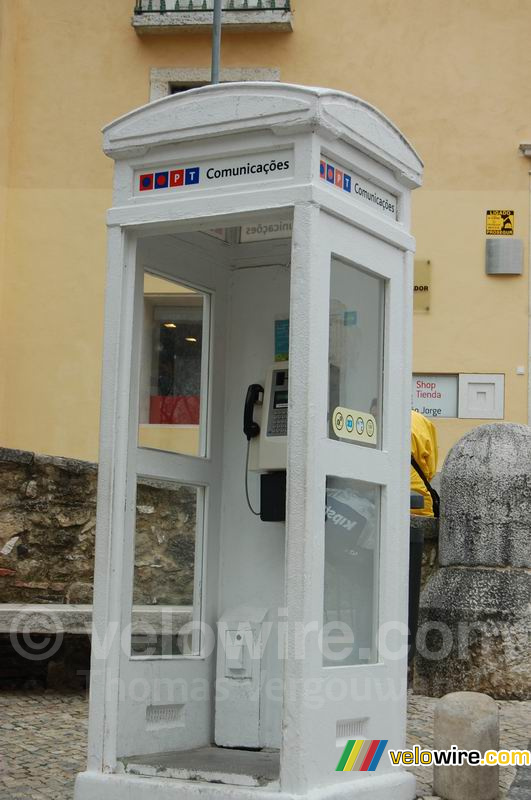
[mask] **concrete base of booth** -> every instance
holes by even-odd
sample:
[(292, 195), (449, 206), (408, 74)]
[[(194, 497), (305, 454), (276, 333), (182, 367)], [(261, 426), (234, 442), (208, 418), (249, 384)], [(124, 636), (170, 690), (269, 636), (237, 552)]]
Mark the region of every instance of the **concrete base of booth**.
[(233, 786), (259, 787), (274, 783), (278, 785), (280, 766), (280, 755), (278, 750), (273, 751), (265, 750), (258, 751), (209, 746), (192, 749), (153, 754), (146, 756), (133, 756), (120, 759), (126, 773), (144, 777), (175, 778), (181, 780), (193, 780)]
[(351, 773), (345, 773), (345, 783), (311, 789), (305, 794), (294, 794), (281, 791), (278, 783), (270, 783), (265, 787), (247, 787), (231, 785), (214, 784), (196, 780), (192, 781), (153, 777), (142, 777), (134, 775), (93, 773), (87, 772), (79, 774), (76, 781), (74, 800), (144, 800), (148, 797), (160, 800), (262, 800), (387, 800), (391, 797), (395, 800), (413, 800), (415, 796), (415, 778), (410, 774), (398, 769), (390, 774), (379, 776), (373, 775), (353, 780)]

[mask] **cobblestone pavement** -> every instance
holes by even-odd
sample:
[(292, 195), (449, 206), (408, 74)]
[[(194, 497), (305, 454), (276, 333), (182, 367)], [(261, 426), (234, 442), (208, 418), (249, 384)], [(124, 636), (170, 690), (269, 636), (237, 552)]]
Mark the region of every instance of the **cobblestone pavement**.
[[(72, 800), (74, 779), (77, 772), (84, 769), (87, 728), (87, 704), (85, 695), (33, 690), (24, 691), (0, 691), (0, 800)], [(501, 724), (500, 743), (502, 747), (524, 749), (528, 746), (527, 736), (531, 726), (531, 701), (525, 702), (508, 701), (499, 703)], [(411, 695), (409, 699), (408, 718), (408, 746), (418, 745), (433, 747), (432, 731), (434, 699)], [(432, 767), (415, 768), (418, 797), (432, 797)], [(501, 785), (500, 800), (511, 800), (513, 793), (508, 797), (507, 791), (516, 774), (515, 768), (505, 767), (500, 769)], [(514, 793), (514, 798), (523, 798), (528, 795)], [(520, 776), (515, 784), (523, 782)]]
[[(531, 728), (531, 701), (499, 701), (500, 715), (500, 748), (507, 749), (527, 749), (529, 732)], [(418, 744), (428, 748), (433, 748), (433, 716), (436, 699), (414, 695), (410, 695), (408, 709), (408, 746)], [(411, 768), (417, 779), (417, 792), (420, 797), (432, 798), (433, 767), (429, 766)], [(516, 767), (500, 767), (500, 791), (499, 800), (512, 800), (513, 794), (508, 795), (508, 791), (516, 776)], [(515, 800), (520, 796), (514, 794)]]
[(0, 800), (72, 800), (74, 776), (84, 766), (87, 732), (87, 703), (84, 695), (35, 690), (23, 691), (0, 691)]

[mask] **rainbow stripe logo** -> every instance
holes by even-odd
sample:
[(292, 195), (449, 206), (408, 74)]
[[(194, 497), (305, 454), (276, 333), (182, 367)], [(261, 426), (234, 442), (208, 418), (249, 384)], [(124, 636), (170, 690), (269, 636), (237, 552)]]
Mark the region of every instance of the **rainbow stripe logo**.
[(375, 771), (387, 744), (389, 740), (376, 740), (360, 739), (358, 740), (349, 740), (346, 745), (335, 771)]

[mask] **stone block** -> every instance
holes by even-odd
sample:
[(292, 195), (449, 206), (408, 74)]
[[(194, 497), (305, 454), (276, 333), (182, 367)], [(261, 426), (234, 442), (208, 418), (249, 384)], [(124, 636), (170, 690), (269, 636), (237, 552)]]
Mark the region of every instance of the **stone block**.
[(513, 424), (491, 424), (478, 427), (463, 437), (450, 451), (442, 470), (439, 545), (440, 570), (430, 578), (421, 597), (414, 686), (416, 690), (436, 697), (458, 689), (486, 692), (499, 699), (527, 699), (531, 692), (531, 649), (528, 633), (531, 623), (530, 599), (531, 595), (531, 478), (531, 427)]
[(35, 458), (34, 453), (27, 451), (23, 451), (15, 449), (0, 447), (0, 462), (6, 461), (10, 464), (31, 464)]
[(477, 427), (456, 443), (448, 455), (442, 471), (441, 484), (440, 566), (462, 565), (473, 566), (502, 566), (531, 567), (531, 469), (531, 428), (525, 425), (511, 424), (490, 424)]
[[(434, 717), (434, 749), (450, 750), (454, 746), (463, 750), (476, 750), (484, 754), (486, 750), (497, 750), (499, 746), (499, 717), (497, 704), (489, 697), (483, 694), (468, 692), (457, 692), (445, 696), (437, 704)], [(465, 762), (458, 766), (434, 766), (434, 792), (444, 800), (497, 800), (499, 791), (499, 766), (471, 765)]]
[(476, 692), (486, 692), (499, 699), (528, 699), (531, 695), (531, 645), (528, 634), (531, 624), (529, 601), (531, 594), (531, 574), (525, 571), (494, 569), (467, 569), (451, 567), (440, 569), (430, 581), (421, 595), (414, 686), (416, 692), (430, 696), (441, 696), (458, 688)]

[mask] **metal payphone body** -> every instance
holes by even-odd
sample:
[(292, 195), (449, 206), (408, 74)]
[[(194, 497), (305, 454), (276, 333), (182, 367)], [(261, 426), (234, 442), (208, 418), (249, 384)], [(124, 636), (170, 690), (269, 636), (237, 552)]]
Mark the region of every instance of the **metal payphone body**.
[[(411, 800), (415, 779), (390, 763), (384, 749), (404, 744), (406, 704), (409, 414), (413, 240), (410, 234), (410, 191), (421, 183), (422, 163), (404, 137), (384, 115), (363, 101), (338, 91), (270, 83), (244, 83), (203, 87), (159, 100), (116, 120), (104, 130), (104, 150), (115, 162), (113, 206), (108, 213), (108, 251), (88, 765), (76, 780), (75, 800), (139, 800), (143, 797), (280, 800), (297, 797)], [(260, 520), (259, 476), (286, 470), (285, 523)], [(255, 386), (256, 408), (241, 426), (247, 388)], [(350, 740), (357, 743), (347, 759), (341, 758)]]

